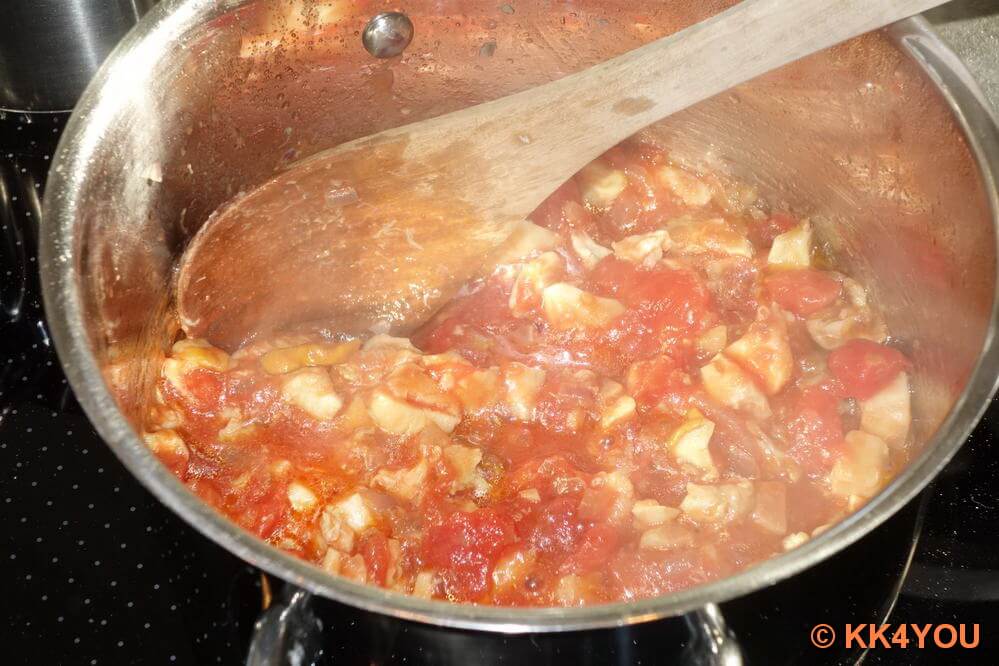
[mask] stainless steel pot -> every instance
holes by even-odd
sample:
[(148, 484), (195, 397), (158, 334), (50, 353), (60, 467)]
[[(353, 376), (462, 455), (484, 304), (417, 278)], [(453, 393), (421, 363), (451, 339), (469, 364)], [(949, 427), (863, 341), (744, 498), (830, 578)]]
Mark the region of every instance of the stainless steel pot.
[(0, 110), (32, 112), (69, 111), (105, 58), (121, 38), (153, 4), (156, 0), (107, 0), (67, 2), (63, 0), (5, 0), (3, 7), (3, 19), (0, 23)]
[(685, 612), (772, 584), (822, 560), (879, 525), (929, 482), (965, 440), (995, 390), (999, 361), (995, 348), (999, 137), (998, 127), (966, 69), (918, 18), (852, 41), (703, 103), (652, 128), (649, 137), (665, 142), (676, 158), (725, 170), (758, 185), (764, 196), (814, 216), (830, 253), (873, 287), (892, 328), (914, 360), (914, 429), (920, 449), (907, 469), (863, 509), (798, 549), (720, 581), (655, 599), (571, 609), (514, 609), (468, 606), (421, 600), (335, 578), (254, 538), (206, 506), (163, 468), (135, 434), (169, 336), (171, 268), (185, 242), (217, 205), (293, 160), (354, 137), (515, 91), (607, 58), (711, 14), (727, 3), (596, 1), (548, 3), (429, 0), (403, 3), (417, 34), (401, 58), (375, 61), (362, 47), (359, 36), (368, 18), (390, 7), (387, 2), (167, 0), (150, 13), (116, 50), (87, 90), (62, 138), (45, 197), (41, 255), (45, 302), (60, 357), (80, 401), (106, 442), (155, 495), (200, 531), (249, 562), (306, 589), (368, 610), (445, 625), (501, 631), (562, 630), (633, 623)]

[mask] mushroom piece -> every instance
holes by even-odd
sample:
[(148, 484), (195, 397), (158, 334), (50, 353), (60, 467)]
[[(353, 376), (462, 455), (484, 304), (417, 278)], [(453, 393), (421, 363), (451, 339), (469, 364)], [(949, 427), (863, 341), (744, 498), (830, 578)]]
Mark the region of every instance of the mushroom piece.
[(708, 204), (713, 196), (712, 188), (706, 183), (697, 177), (681, 169), (671, 166), (663, 166), (656, 173), (660, 182), (667, 187), (687, 206), (702, 207)]
[(909, 382), (907, 373), (901, 371), (887, 386), (866, 400), (860, 401), (861, 417), (860, 429), (881, 438), (889, 445), (897, 448), (905, 445), (911, 422), (911, 411)]
[(506, 402), (514, 418), (523, 421), (532, 421), (539, 394), (546, 378), (544, 369), (525, 365), (518, 362), (511, 362), (503, 368), (503, 379), (506, 392)]
[(632, 506), (631, 512), (633, 517), (633, 524), (636, 529), (645, 531), (644, 530), (670, 522), (676, 519), (681, 513), (678, 509), (660, 504), (654, 500), (650, 499), (643, 499), (635, 502)]
[(556, 283), (545, 288), (542, 297), (542, 304), (546, 318), (553, 327), (560, 330), (581, 329), (601, 329), (609, 327), (615, 319), (625, 312), (625, 307), (617, 300), (595, 296), (567, 283)]
[(750, 414), (756, 419), (765, 420), (771, 416), (771, 410), (767, 398), (748, 374), (736, 363), (722, 354), (718, 354), (700, 370), (702, 381), (705, 389), (712, 398), (725, 405)]
[(421, 460), (410, 468), (391, 469), (383, 468), (379, 470), (372, 479), (371, 483), (373, 487), (380, 488), (396, 498), (406, 502), (413, 502), (418, 500), (424, 489), (429, 468), (426, 460)]
[(664, 229), (647, 233), (629, 236), (617, 242), (611, 243), (615, 257), (621, 260), (647, 268), (651, 268), (662, 259), (664, 250), (669, 248), (669, 235)]
[(386, 383), (373, 391), (368, 403), (368, 412), (372, 419), (383, 431), (399, 435), (413, 435), (432, 423), (445, 432), (452, 432), (461, 419), (461, 407), (457, 399), (441, 391), (434, 380), (421, 368), (413, 364), (405, 364), (395, 369), (388, 377)]
[(636, 409), (636, 402), (632, 397), (626, 394), (622, 385), (608, 379), (602, 384), (597, 396), (597, 400), (600, 411), (600, 424), (602, 429), (608, 430), (619, 424), (627, 421), (635, 415)]
[(709, 420), (697, 409), (691, 409), (687, 412), (685, 421), (674, 431), (668, 443), (668, 447), (673, 458), (686, 470), (692, 471), (700, 476), (701, 480), (708, 481), (716, 480), (719, 476), (718, 470), (710, 454), (709, 443), (714, 432), (715, 424)]
[(685, 515), (696, 523), (710, 524), (720, 526), (739, 520), (750, 513), (754, 504), (754, 488), (752, 483), (746, 480), (741, 480), (736, 482), (710, 485), (687, 483), (687, 492), (680, 505), (680, 509)]
[(603, 259), (612, 254), (612, 250), (596, 243), (585, 231), (573, 230), (570, 235), (570, 240), (572, 248), (582, 264), (588, 270), (592, 270)]
[(596, 160), (584, 166), (576, 176), (584, 202), (590, 207), (601, 209), (610, 206), (628, 185), (628, 178), (623, 170), (611, 168), (605, 161)]
[(831, 492), (842, 497), (865, 499), (872, 497), (880, 488), (886, 477), (889, 461), (889, 451), (885, 442), (877, 436), (861, 431), (850, 431), (845, 437), (845, 448), (842, 455), (836, 462), (828, 477)]
[(762, 307), (758, 309), (756, 320), (750, 325), (745, 334), (725, 349), (725, 355), (752, 371), (768, 394), (775, 395), (787, 384), (791, 377), (794, 366), (794, 360), (788, 337), (786, 321), (780, 314), (771, 308)]
[(540, 306), (542, 301), (542, 294), (545, 288), (555, 283), (562, 278), (564, 271), (563, 259), (556, 253), (550, 251), (542, 254), (524, 264), (515, 278), (508, 302), (509, 307), (513, 315), (517, 317), (527, 317)]
[(806, 220), (793, 229), (779, 235), (773, 241), (767, 260), (770, 265), (783, 268), (807, 268), (811, 265), (812, 231), (810, 222)]
[(317, 420), (330, 420), (336, 416), (343, 405), (343, 401), (334, 390), (333, 383), (326, 371), (321, 368), (306, 368), (284, 376), (281, 386), (281, 397), (285, 402), (298, 408)]
[(695, 219), (687, 216), (669, 221), (667, 230), (672, 241), (672, 247), (681, 252), (690, 253), (698, 253), (711, 252), (750, 258), (754, 257), (754, 247), (746, 237), (736, 231), (722, 218)]

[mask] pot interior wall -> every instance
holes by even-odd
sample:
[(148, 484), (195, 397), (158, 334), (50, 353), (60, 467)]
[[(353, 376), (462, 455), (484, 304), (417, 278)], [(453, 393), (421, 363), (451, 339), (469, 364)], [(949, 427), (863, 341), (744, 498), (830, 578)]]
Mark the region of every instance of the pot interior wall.
[[(113, 71), (105, 112), (114, 114), (79, 195), (76, 253), (92, 343), (121, 407), (135, 423), (141, 417), (160, 358), (176, 328), (169, 326), (172, 267), (184, 244), (215, 207), (295, 160), (354, 137), (461, 108), (547, 81), (631, 49), (719, 11), (729, 2), (408, 2), (405, 7), (416, 26), (416, 38), (401, 58), (377, 61), (362, 49), (358, 34), (369, 16), (392, 7), (386, 2), (240, 2), (183, 36), (183, 51), (139, 52), (128, 79)], [(648, 137), (667, 146), (676, 160), (728, 172), (754, 185), (773, 203), (814, 218), (830, 256), (869, 285), (886, 313), (890, 328), (914, 360), (916, 439), (923, 443), (935, 430), (960, 393), (985, 341), (993, 299), (996, 245), (985, 188), (972, 153), (947, 104), (928, 77), (883, 33), (857, 39), (702, 103), (648, 130)]]

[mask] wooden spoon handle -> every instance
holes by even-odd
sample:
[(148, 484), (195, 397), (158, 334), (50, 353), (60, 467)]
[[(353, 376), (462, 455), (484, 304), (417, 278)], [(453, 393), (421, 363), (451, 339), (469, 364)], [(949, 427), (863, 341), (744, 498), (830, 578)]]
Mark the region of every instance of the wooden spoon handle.
[[(235, 345), (250, 335), (310, 319), (351, 323), (362, 329), (375, 321), (402, 327), (420, 321), (478, 272), (514, 227), (570, 176), (601, 153), (651, 123), (763, 73), (828, 46), (934, 6), (945, 0), (747, 0), (707, 21), (561, 80), (472, 108), (355, 140), (308, 158), (215, 213), (191, 242), (178, 275), (178, 310), (186, 332)], [(355, 195), (352, 204), (332, 203), (326, 195), (337, 182)]]
[(593, 67), (554, 82), (460, 112), (466, 116), (457, 124), (453, 113), (420, 124), (420, 131), (411, 133), (405, 127), (387, 131), (409, 140), (407, 155), (417, 155), (443, 145), (461, 146), (461, 154), (469, 154), (469, 144), (475, 144), (474, 154), (491, 156), (488, 164), (463, 179), (466, 197), (482, 196), (507, 173), (497, 173), (514, 165), (528, 173), (517, 173), (515, 179), (524, 186), (517, 195), (498, 202), (494, 210), (497, 222), (527, 215), (568, 176), (612, 146), (650, 124), (745, 81), (847, 39), (942, 4), (947, 0), (747, 0), (708, 20)]

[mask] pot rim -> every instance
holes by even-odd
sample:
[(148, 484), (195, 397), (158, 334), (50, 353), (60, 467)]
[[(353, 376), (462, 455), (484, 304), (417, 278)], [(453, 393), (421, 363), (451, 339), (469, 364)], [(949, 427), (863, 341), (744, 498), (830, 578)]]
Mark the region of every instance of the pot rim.
[[(158, 60), (165, 47), (202, 22), (244, 4), (250, 0), (166, 0), (152, 10), (116, 48), (86, 90), (65, 129), (54, 157), (44, 198), (39, 254), (44, 304), (56, 349), (69, 381), (92, 424), (126, 467), (163, 503), (209, 539), (258, 568), (312, 592), (356, 607), (403, 619), (451, 627), (507, 633), (578, 630), (626, 625), (682, 614), (711, 603), (722, 602), (777, 583), (833, 555), (884, 522), (928, 484), (956, 452), (978, 422), (999, 382), (999, 363), (995, 335), (999, 319), (999, 287), (994, 291), (990, 322), (980, 354), (964, 390), (920, 456), (867, 505), (806, 544), (723, 579), (656, 598), (572, 608), (487, 607), (426, 600), (329, 575), (321, 569), (261, 541), (209, 507), (163, 467), (126, 420), (107, 387), (88, 338), (77, 271), (75, 215), (85, 168), (115, 115), (121, 96), (104, 94), (110, 85), (127, 81), (129, 72)], [(969, 71), (920, 16), (891, 25), (886, 34), (919, 64), (948, 103), (974, 155), (984, 183), (999, 247), (999, 195), (995, 186), (999, 170), (999, 123)]]

